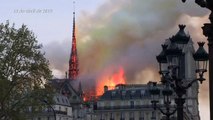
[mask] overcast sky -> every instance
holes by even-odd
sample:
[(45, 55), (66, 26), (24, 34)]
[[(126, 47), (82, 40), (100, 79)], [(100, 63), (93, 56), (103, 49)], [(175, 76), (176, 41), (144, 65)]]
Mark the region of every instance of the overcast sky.
[[(115, 73), (107, 71), (116, 71), (122, 67), (124, 69), (128, 83), (145, 83), (150, 80), (156, 79), (160, 79), (157, 72), (157, 64), (155, 58), (161, 48), (160, 45), (169, 37), (175, 34), (178, 30), (178, 24), (186, 24), (187, 26), (186, 31), (190, 33), (193, 41), (205, 41), (206, 39), (202, 34), (200, 27), (202, 26), (204, 22), (208, 22), (208, 11), (200, 8), (193, 2), (195, 0), (188, 0), (186, 4), (181, 3), (181, 0), (99, 0), (76, 0), (75, 8), (76, 12), (76, 16), (77, 36), (81, 73), (83, 77), (94, 79), (101, 77), (100, 75), (110, 75)], [(50, 66), (53, 71), (54, 76), (59, 77), (64, 76), (64, 72), (68, 69), (68, 63), (71, 44), (73, 8), (73, 0), (0, 0), (0, 22), (5, 23), (6, 19), (15, 24), (19, 28), (21, 24), (25, 24), (34, 32), (37, 37), (38, 41), (44, 45), (43, 49), (46, 53), (47, 58), (50, 60)], [(201, 86), (200, 99), (200, 115), (203, 120), (209, 120), (208, 97), (208, 82), (206, 82)]]

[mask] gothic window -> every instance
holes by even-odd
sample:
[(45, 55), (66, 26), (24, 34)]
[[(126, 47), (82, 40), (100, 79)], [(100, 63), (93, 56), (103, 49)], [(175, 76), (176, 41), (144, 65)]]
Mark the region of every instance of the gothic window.
[(71, 96), (72, 95), (67, 85), (65, 85), (62, 89), (62, 94), (66, 96)]

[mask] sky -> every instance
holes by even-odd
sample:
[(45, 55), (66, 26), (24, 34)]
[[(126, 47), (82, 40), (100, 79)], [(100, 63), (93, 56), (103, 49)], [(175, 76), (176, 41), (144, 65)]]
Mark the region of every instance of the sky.
[[(158, 67), (155, 57), (161, 49), (161, 44), (168, 38), (175, 34), (178, 30), (178, 24), (187, 24), (186, 31), (189, 32), (194, 42), (199, 41), (206, 41), (206, 38), (202, 34), (201, 28), (205, 22), (208, 22), (209, 11), (198, 7), (192, 0), (188, 0), (184, 5), (180, 0), (128, 0), (76, 0), (75, 4), (78, 50), (80, 69), (80, 75), (81, 79), (86, 79), (85, 83), (96, 84), (98, 80), (104, 76), (110, 77), (121, 69), (125, 70), (125, 78), (128, 83), (146, 83), (151, 80), (159, 81), (160, 77), (158, 74)], [(27, 25), (35, 34), (39, 43), (43, 44), (43, 50), (46, 54), (47, 59), (50, 61), (50, 68), (52, 69), (54, 77), (63, 78), (65, 73), (68, 69), (68, 62), (70, 53), (72, 32), (73, 2), (72, 0), (4, 0), (0, 0), (0, 22), (5, 23), (7, 19), (18, 28), (23, 24)], [(208, 80), (201, 85), (199, 96), (200, 115), (203, 120), (209, 120), (208, 99)]]

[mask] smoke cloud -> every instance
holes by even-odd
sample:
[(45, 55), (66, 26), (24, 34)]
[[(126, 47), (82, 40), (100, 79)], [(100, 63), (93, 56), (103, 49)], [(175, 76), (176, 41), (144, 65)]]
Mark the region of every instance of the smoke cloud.
[[(104, 4), (97, 9), (95, 13), (89, 13), (83, 10), (76, 21), (78, 29), (77, 34), (77, 42), (80, 70), (80, 78), (84, 84), (93, 86), (97, 82), (97, 78), (104, 74), (103, 72), (110, 69), (109, 76), (115, 72), (121, 67), (124, 69), (127, 83), (146, 83), (151, 80), (154, 81), (159, 81), (160, 77), (158, 74), (158, 65), (155, 57), (158, 55), (161, 50), (161, 44), (168, 38), (175, 34), (178, 30), (178, 24), (186, 24), (189, 32), (194, 42), (199, 41), (205, 41), (206, 39), (202, 34), (201, 26), (203, 26), (203, 23), (208, 22), (208, 11), (204, 9), (199, 8), (192, 0), (187, 2), (186, 4), (181, 3), (181, 0), (107, 0)], [(71, 41), (66, 39), (62, 42), (55, 42), (51, 43), (46, 46), (47, 57), (50, 58), (51, 66), (57, 74), (62, 73), (68, 70), (68, 63), (70, 51)], [(208, 105), (202, 103), (207, 102), (207, 95), (201, 94), (202, 110)], [(201, 86), (201, 93), (207, 90), (207, 82)]]
[[(92, 74), (96, 76), (100, 75), (100, 72), (106, 69), (110, 68), (115, 71), (121, 66), (125, 69), (127, 83), (146, 83), (150, 80), (154, 80), (159, 79), (158, 73), (156, 68), (157, 64), (155, 57), (161, 49), (160, 45), (164, 42), (164, 40), (176, 33), (178, 31), (177, 24), (186, 24), (185, 20), (189, 20), (192, 18), (196, 18), (202, 17), (208, 13), (199, 9), (195, 5), (189, 6), (191, 3), (186, 4), (186, 6), (182, 5), (181, 1), (173, 0), (148, 0), (150, 1), (142, 0), (137, 0), (131, 1), (121, 0), (115, 1), (109, 0), (104, 4), (93, 14), (83, 12), (78, 19), (78, 45), (80, 65), (81, 75), (86, 77)], [(188, 29), (194, 31), (198, 29), (193, 29), (201, 27), (192, 23), (191, 24), (193, 28), (192, 30), (187, 24)], [(143, 75), (147, 70), (152, 71), (153, 74), (149, 76)], [(138, 76), (145, 76), (140, 78), (140, 81)], [(193, 34), (198, 38), (197, 34)], [(151, 78), (149, 80), (145, 77)]]

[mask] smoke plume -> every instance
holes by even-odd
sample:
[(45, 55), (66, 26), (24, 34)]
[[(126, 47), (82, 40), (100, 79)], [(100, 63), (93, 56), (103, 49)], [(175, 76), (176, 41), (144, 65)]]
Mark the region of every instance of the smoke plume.
[[(199, 8), (192, 0), (187, 2), (186, 4), (181, 3), (181, 0), (107, 0), (104, 4), (97, 9), (95, 13), (89, 13), (83, 10), (76, 21), (78, 29), (77, 34), (77, 42), (80, 70), (80, 78), (84, 85), (89, 85), (93, 86), (97, 83), (98, 79), (105, 74), (110, 75), (116, 72), (120, 67), (124, 68), (126, 81), (128, 83), (146, 83), (151, 80), (159, 81), (158, 68), (157, 62), (155, 57), (158, 55), (161, 50), (161, 44), (168, 38), (175, 34), (178, 30), (178, 24), (186, 24), (189, 32), (194, 42), (199, 41), (205, 41), (206, 39), (202, 34), (201, 26), (203, 26), (203, 23), (207, 22), (208, 11), (204, 9)], [(56, 45), (47, 49), (47, 57), (51, 58), (50, 60), (52, 67), (55, 71), (64, 71), (68, 69), (68, 62), (70, 50), (71, 40), (65, 40), (65, 42), (59, 43), (50, 43)], [(201, 87), (201, 92), (206, 91), (207, 82)], [(208, 96), (202, 94), (203, 99), (201, 99), (202, 102), (206, 102)], [(104, 72), (110, 70), (110, 72)]]
[[(150, 80), (154, 80), (159, 79), (157, 68), (157, 63), (155, 57), (161, 49), (160, 45), (169, 37), (175, 34), (178, 30), (177, 24), (187, 24), (184, 20), (188, 21), (192, 19), (197, 17), (204, 16), (208, 12), (197, 9), (196, 5), (189, 6), (190, 3), (186, 4), (184, 8), (181, 1), (173, 0), (148, 0), (136, 0), (132, 1), (120, 0), (112, 1), (114, 0), (109, 0), (98, 9), (95, 13), (91, 14), (83, 11), (78, 19), (78, 45), (81, 75), (86, 77), (91, 76), (96, 77), (90, 79), (95, 79), (99, 76), (102, 71), (109, 68), (113, 71), (115, 71), (121, 66), (125, 69), (127, 83), (145, 83)], [(193, 33), (198, 27), (200, 32), (200, 27), (198, 24), (197, 26), (189, 22), (187, 26)], [(193, 34), (192, 36), (198, 37), (197, 34)], [(192, 30), (190, 25), (194, 25)], [(153, 73), (151, 74), (145, 74), (147, 73)]]

